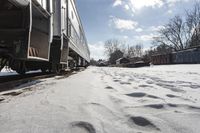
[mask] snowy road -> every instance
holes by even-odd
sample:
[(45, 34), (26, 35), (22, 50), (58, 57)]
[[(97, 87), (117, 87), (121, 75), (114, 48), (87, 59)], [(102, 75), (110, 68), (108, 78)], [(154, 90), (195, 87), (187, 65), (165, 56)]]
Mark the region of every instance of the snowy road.
[(9, 92), (0, 93), (0, 133), (152, 133), (200, 133), (200, 65), (173, 65), (171, 66), (158, 66), (134, 69), (122, 68), (102, 68), (90, 67), (84, 71), (73, 75), (69, 77), (57, 77), (38, 81), (21, 86), (20, 89)]

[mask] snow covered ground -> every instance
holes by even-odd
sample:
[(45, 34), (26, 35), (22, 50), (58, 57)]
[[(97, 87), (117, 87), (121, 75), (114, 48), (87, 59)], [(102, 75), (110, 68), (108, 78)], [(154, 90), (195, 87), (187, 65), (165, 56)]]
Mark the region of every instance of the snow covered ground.
[(14, 71), (8, 68), (3, 68), (0, 72), (0, 76), (5, 76), (12, 75), (16, 75), (18, 74)]
[(161, 133), (200, 133), (200, 65), (172, 65), (170, 66), (157, 66), (141, 68), (104, 68), (90, 67), (84, 71), (73, 75), (69, 77), (58, 77), (37, 81), (23, 85), (16, 90), (9, 92), (4, 92), (0, 94), (0, 133)]

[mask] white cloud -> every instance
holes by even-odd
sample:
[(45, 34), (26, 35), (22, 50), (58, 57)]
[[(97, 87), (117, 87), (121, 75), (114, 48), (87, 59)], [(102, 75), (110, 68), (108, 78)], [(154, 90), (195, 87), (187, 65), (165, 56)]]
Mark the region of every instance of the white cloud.
[(188, 2), (190, 0), (168, 0), (166, 1), (169, 6), (170, 7), (171, 7), (175, 6), (177, 2)]
[(152, 34), (146, 34), (138, 36), (140, 35), (136, 36), (134, 36), (134, 39), (139, 42), (143, 42), (152, 41), (153, 39), (154, 36), (155, 38), (155, 34), (151, 33)]
[(113, 26), (113, 24), (115, 28), (123, 31), (126, 30), (131, 30), (135, 29), (138, 24), (138, 22), (132, 20), (122, 19), (115, 17), (111, 16), (110, 25)]
[(128, 36), (123, 36), (123, 40), (124, 38), (125, 40), (129, 38)]
[(114, 5), (113, 3), (113, 7), (115, 7), (121, 5), (122, 5), (122, 0), (115, 0)]
[[(126, 10), (132, 10), (133, 13), (137, 13), (135, 12), (142, 10), (144, 8), (150, 8), (148, 7), (155, 8), (160, 8), (167, 5), (170, 7), (168, 8), (173, 7), (175, 6), (177, 2), (188, 2), (191, 0), (123, 0), (125, 1), (121, 0), (115, 0), (115, 2), (113, 4), (114, 8), (116, 6), (120, 6), (124, 8)], [(171, 13), (171, 11), (168, 12)]]
[(95, 60), (104, 59), (106, 58), (104, 54), (104, 43), (102, 42), (98, 42), (95, 44), (89, 44), (90, 54), (91, 52), (91, 58), (94, 58)]
[(154, 39), (152, 38), (156, 36), (154, 34), (150, 34), (148, 35), (143, 35), (139, 38), (141, 38), (141, 40), (146, 41), (150, 41)]
[(130, 8), (128, 4), (127, 4), (123, 7), (127, 10), (131, 9)]
[(157, 32), (161, 29), (165, 27), (161, 26), (151, 26), (149, 29), (149, 31), (152, 31)]
[(138, 28), (134, 31), (138, 32), (142, 32), (144, 30), (142, 28)]
[(162, 0), (129, 0), (129, 2), (131, 6), (133, 11), (143, 9), (141, 8), (148, 7), (154, 7), (152, 8), (158, 7), (162, 7), (164, 3), (163, 2)]
[(173, 10), (169, 9), (167, 12), (167, 14), (172, 14), (173, 12)]

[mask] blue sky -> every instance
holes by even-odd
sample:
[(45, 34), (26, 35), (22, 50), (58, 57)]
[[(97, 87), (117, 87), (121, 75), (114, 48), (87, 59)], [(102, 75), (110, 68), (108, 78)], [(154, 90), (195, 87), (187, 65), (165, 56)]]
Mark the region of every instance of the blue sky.
[(107, 58), (104, 54), (104, 43), (106, 40), (115, 38), (121, 40), (126, 41), (130, 45), (134, 45), (138, 43), (142, 43), (145, 49), (148, 49), (151, 45), (152, 37), (156, 35), (157, 30), (162, 27), (166, 23), (167, 23), (169, 19), (178, 14), (183, 16), (186, 10), (192, 8), (196, 0), (76, 0), (79, 12), (84, 28), (90, 49), (91, 53), (91, 58), (99, 59), (102, 58)]

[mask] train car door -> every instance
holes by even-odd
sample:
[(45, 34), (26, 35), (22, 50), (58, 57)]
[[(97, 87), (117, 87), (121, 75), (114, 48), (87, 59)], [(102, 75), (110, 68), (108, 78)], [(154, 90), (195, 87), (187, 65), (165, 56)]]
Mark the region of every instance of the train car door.
[(53, 32), (52, 29), (52, 7), (52, 1), (46, 0), (32, 0), (31, 12), (31, 22), (32, 20), (31, 26), (31, 30), (30, 41), (28, 51), (28, 57), (29, 59), (44, 60), (49, 61), (50, 49), (50, 45), (52, 41)]

